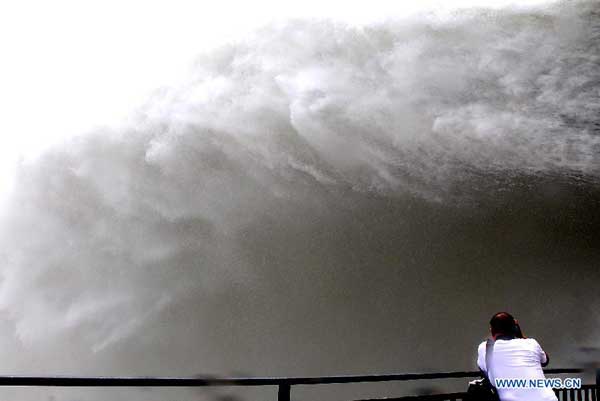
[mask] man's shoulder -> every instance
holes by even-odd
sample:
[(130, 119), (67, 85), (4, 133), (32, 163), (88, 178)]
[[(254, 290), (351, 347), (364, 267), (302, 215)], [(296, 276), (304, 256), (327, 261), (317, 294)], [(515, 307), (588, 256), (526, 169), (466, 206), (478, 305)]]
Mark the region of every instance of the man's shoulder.
[[(528, 346), (538, 346), (539, 344), (536, 339), (532, 338), (514, 338), (510, 340), (498, 340), (497, 343), (499, 344), (505, 342), (509, 344), (522, 344)], [(479, 350), (485, 349), (487, 345), (488, 340), (484, 340), (479, 344), (478, 349)]]
[(481, 342), (478, 347), (478, 352), (481, 352), (485, 351), (487, 342), (487, 340), (485, 340)]
[(535, 350), (541, 347), (535, 338), (513, 338), (515, 339), (501, 341), (498, 345), (500, 348), (515, 349), (526, 349)]
[(541, 346), (536, 339), (532, 338), (525, 338), (527, 339), (522, 339), (525, 340), (527, 342), (528, 346), (532, 348), (533, 349), (541, 349)]
[(538, 346), (539, 344), (536, 339), (532, 338), (522, 338), (518, 339), (515, 340), (519, 340), (522, 344), (525, 344), (529, 346)]

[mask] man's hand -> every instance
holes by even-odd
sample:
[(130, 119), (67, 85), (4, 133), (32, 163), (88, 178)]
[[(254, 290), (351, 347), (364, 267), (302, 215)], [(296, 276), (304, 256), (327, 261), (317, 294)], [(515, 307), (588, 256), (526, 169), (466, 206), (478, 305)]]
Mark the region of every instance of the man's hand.
[(519, 324), (517, 320), (515, 320), (515, 332), (514, 334), (516, 338), (526, 338), (523, 334)]

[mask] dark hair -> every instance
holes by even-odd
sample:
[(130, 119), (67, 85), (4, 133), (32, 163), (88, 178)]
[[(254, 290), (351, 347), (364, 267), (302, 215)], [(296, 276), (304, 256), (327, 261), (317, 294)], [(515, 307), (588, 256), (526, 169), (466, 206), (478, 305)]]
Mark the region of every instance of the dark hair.
[(490, 322), (491, 330), (493, 335), (500, 334), (505, 334), (510, 335), (514, 334), (515, 327), (516, 323), (513, 316), (506, 312), (498, 312), (491, 318)]

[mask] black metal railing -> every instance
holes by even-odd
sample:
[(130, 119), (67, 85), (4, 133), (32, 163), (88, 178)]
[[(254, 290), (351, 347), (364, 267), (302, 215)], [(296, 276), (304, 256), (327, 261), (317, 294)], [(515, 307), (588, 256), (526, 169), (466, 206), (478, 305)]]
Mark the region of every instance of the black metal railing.
[[(559, 401), (598, 401), (598, 386), (594, 384), (587, 384), (589, 385), (584, 385), (579, 389), (556, 389), (554, 390)], [(407, 396), (395, 398), (390, 398), (374, 399), (372, 400), (384, 401), (463, 401), (467, 399), (467, 392), (454, 392), (456, 393), (435, 394), (427, 395)]]
[(598, 393), (599, 389), (598, 385), (582, 385), (581, 389), (574, 389), (570, 390), (562, 389), (556, 389), (555, 392), (559, 400), (560, 401), (597, 401), (599, 395)]
[[(600, 401), (600, 369), (596, 369), (596, 384), (584, 384), (578, 389), (553, 389), (559, 401)], [(467, 400), (467, 392), (455, 392), (453, 393), (419, 395), (411, 396), (378, 398), (357, 400), (355, 401), (445, 401), (463, 401)], [(581, 373), (585, 370), (579, 369), (546, 369), (544, 374), (556, 374)]]
[[(598, 387), (594, 384), (590, 384), (588, 385), (582, 385), (582, 387), (578, 389), (555, 389), (554, 391), (556, 394), (559, 401), (598, 401)], [(394, 398), (377, 399), (377, 400), (394, 401), (465, 401), (467, 398), (467, 392), (458, 392), (456, 393), (437, 394), (427, 395), (409, 396)]]
[[(259, 386), (278, 386), (278, 401), (290, 401), (291, 387), (299, 385), (334, 384), (426, 380), (457, 378), (478, 378), (482, 373), (473, 371), (459, 372), (385, 374), (312, 377), (270, 377), (238, 378), (202, 377), (84, 377), (62, 376), (0, 376), (0, 386), (71, 387), (196, 387)], [(596, 384), (583, 386), (576, 390), (556, 390), (560, 401), (600, 401), (598, 390), (600, 386), (600, 368), (596, 373)], [(386, 398), (387, 401), (456, 401), (464, 399), (465, 393), (450, 393), (444, 394), (412, 396), (396, 398)], [(543, 370), (547, 374), (571, 374), (582, 373), (583, 369), (549, 369)]]

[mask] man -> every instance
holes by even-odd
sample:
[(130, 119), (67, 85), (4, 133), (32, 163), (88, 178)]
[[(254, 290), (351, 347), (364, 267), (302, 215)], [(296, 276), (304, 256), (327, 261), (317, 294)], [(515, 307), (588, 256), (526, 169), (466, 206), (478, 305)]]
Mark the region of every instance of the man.
[[(495, 379), (544, 379), (543, 367), (549, 363), (549, 358), (535, 339), (524, 337), (517, 321), (508, 312), (499, 312), (493, 316), (490, 322), (490, 330), (494, 341), (491, 349), (490, 370), (486, 365), (486, 341), (479, 344), (477, 365), (488, 377), (491, 383), (495, 386)], [(551, 387), (531, 388), (498, 388), (498, 394), (501, 401), (558, 401), (554, 392)]]

